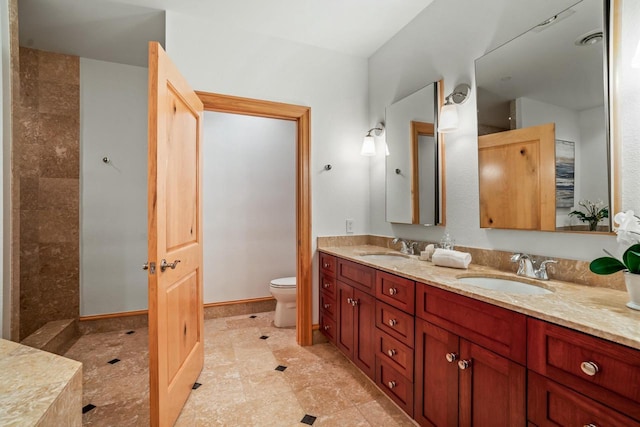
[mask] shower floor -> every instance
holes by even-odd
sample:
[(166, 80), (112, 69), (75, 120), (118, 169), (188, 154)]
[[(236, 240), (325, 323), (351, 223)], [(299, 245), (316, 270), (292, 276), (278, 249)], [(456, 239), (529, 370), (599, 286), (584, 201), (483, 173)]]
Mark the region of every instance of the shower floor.
[[(414, 426), (415, 424), (380, 391), (331, 344), (320, 344), (302, 348), (295, 343), (295, 328), (274, 328), (273, 323), (273, 312), (205, 320), (205, 361), (203, 370), (197, 382), (202, 385), (193, 390), (175, 426), (293, 426), (302, 425), (327, 426)], [(83, 362), (83, 426), (145, 426), (149, 425), (148, 380), (148, 332), (146, 327), (134, 330), (83, 335), (64, 356)]]

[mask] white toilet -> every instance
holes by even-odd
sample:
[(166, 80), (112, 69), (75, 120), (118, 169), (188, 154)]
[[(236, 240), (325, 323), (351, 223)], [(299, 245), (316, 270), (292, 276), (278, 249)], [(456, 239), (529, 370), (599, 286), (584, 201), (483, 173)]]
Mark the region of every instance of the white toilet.
[(289, 277), (273, 279), (270, 284), (270, 291), (277, 302), (275, 311), (274, 324), (277, 327), (290, 327), (296, 325), (296, 278), (295, 276)]

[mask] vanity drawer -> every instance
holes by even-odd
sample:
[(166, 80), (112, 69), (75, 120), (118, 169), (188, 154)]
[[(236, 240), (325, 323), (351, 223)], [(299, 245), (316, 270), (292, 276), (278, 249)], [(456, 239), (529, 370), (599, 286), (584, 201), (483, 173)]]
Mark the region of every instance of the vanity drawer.
[(376, 297), (381, 300), (389, 304), (410, 314), (414, 314), (415, 310), (415, 282), (411, 280), (403, 278), (387, 273), (380, 271), (376, 271)]
[(556, 325), (530, 318), (528, 322), (528, 368), (542, 375), (557, 381), (583, 394), (594, 397), (599, 401), (620, 411), (640, 421), (640, 351)]
[(413, 418), (413, 382), (407, 379), (396, 370), (380, 359), (376, 359), (376, 373), (375, 378), (378, 386), (408, 414)]
[(336, 295), (336, 279), (333, 277), (321, 272), (320, 277), (320, 286), (321, 292), (325, 293), (335, 301)]
[(335, 293), (331, 293), (322, 291), (320, 293), (320, 312), (324, 312), (327, 316), (328, 315), (334, 319), (336, 318), (336, 297)]
[(376, 344), (375, 345), (376, 357), (395, 369), (408, 380), (413, 381), (414, 357), (414, 350), (408, 346), (384, 332), (376, 328), (375, 335)]
[(336, 257), (334, 256), (323, 253), (320, 253), (320, 271), (326, 274), (331, 276), (335, 276), (336, 268)]
[(527, 417), (530, 423), (540, 427), (545, 426), (600, 426), (623, 427), (640, 427), (640, 423), (622, 414), (587, 397), (573, 391), (551, 380), (529, 371), (528, 382), (528, 412)]
[(329, 316), (321, 310), (319, 316), (319, 328), (320, 332), (324, 334), (331, 343), (336, 343), (336, 324), (333, 318)]
[(377, 300), (375, 304), (376, 310), (376, 327), (403, 343), (411, 348), (414, 348), (414, 329), (415, 321), (414, 317), (396, 308)]
[(375, 272), (373, 268), (342, 259), (337, 259), (337, 279), (350, 285), (366, 292), (374, 296)]
[(526, 365), (526, 339), (527, 329), (526, 316), (512, 311), (450, 292), (422, 283), (416, 282), (416, 315), (421, 318), (512, 360), (522, 365)]

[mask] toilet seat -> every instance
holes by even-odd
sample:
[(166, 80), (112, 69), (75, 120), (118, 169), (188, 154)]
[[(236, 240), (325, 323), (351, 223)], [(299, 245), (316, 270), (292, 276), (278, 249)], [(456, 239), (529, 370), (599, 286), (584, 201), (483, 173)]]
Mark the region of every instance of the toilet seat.
[(271, 281), (270, 286), (274, 288), (295, 288), (296, 286), (296, 277), (294, 276), (292, 277), (288, 277), (275, 279)]

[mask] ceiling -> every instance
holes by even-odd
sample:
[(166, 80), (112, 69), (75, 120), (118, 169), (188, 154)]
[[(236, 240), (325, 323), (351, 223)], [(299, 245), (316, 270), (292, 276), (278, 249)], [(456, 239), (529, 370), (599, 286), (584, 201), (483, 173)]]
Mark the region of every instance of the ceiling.
[(200, 17), (212, 26), (221, 26), (296, 42), (360, 57), (367, 58), (398, 32), (434, 0), (242, 0), (19, 0), (19, 19), (20, 45), (102, 60), (146, 67), (148, 40), (157, 40), (164, 44), (165, 25), (164, 10)]

